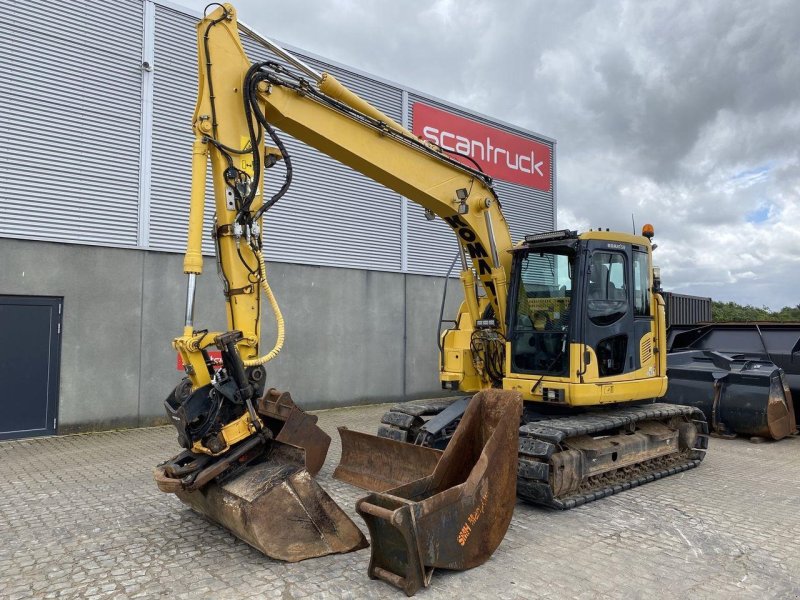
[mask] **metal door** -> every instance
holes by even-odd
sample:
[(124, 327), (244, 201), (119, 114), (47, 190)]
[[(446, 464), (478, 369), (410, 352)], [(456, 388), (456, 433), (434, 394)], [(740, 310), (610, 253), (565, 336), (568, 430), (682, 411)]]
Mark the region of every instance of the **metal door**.
[(0, 296), (0, 391), (0, 440), (49, 435), (56, 433), (59, 381), (60, 350), (62, 299), (50, 297)]

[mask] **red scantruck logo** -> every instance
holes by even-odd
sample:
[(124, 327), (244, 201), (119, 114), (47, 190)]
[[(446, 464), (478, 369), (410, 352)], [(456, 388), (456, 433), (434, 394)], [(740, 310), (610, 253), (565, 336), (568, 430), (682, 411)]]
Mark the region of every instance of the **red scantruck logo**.
[[(209, 350), (208, 353), (210, 358), (213, 360), (215, 368), (222, 367), (222, 362), (221, 351), (215, 350)], [(177, 356), (177, 370), (184, 371), (184, 364), (182, 358), (179, 353)]]
[[(545, 191), (551, 191), (552, 150), (547, 145), (449, 113), (419, 102), (413, 104), (413, 133), (445, 149), (469, 156), (479, 164), (485, 173), (494, 178)], [(458, 160), (466, 165), (475, 168), (467, 159), (453, 155)]]

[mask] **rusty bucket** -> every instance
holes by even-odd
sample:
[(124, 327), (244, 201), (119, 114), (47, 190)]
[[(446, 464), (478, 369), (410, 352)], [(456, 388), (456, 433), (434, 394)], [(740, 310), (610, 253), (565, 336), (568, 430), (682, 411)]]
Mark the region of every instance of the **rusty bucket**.
[(340, 462), (332, 476), (337, 479), (366, 490), (382, 492), (422, 478), (431, 474), (443, 453), (441, 450), (420, 446), (350, 430), (345, 427), (338, 427), (342, 450)]
[(172, 493), (194, 510), (216, 522), (250, 545), (272, 558), (292, 562), (334, 553), (344, 553), (367, 547), (368, 543), (360, 530), (313, 478), (322, 466), (331, 440), (316, 424), (317, 418), (296, 407), (289, 394), (270, 389), (259, 401), (257, 409), (266, 430), (242, 442), (225, 455), (213, 459), (186, 451), (155, 468), (153, 476), (160, 491)]
[(473, 397), (453, 437), (431, 475), (383, 493), (373, 493), (358, 501), (356, 509), (365, 521), (370, 531), (372, 547), (369, 576), (383, 580), (401, 589), (409, 596), (430, 583), (434, 568), (463, 570), (475, 567), (485, 562), (500, 544), (510, 523), (516, 499), (516, 477), (519, 428), (523, 399), (518, 392), (492, 389), (481, 391)]
[(305, 465), (304, 449), (272, 440), (262, 458), (252, 463), (238, 475), (221, 483), (213, 482), (198, 490), (180, 490), (175, 492), (178, 498), (193, 509), (221, 525), (250, 545), (272, 558), (289, 562), (295, 562), (334, 553), (344, 553), (364, 548), (368, 544), (362, 532), (311, 476)]

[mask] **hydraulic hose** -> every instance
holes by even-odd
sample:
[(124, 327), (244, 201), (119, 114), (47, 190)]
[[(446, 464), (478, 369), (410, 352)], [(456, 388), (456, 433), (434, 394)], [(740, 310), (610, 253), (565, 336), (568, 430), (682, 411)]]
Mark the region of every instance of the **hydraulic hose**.
[(261, 250), (255, 250), (254, 252), (258, 260), (261, 274), (261, 286), (270, 305), (274, 314), (277, 328), (277, 337), (273, 348), (266, 354), (260, 357), (243, 361), (245, 367), (259, 366), (264, 364), (275, 358), (283, 347), (285, 336), (285, 326), (284, 319), (276, 299), (268, 283), (265, 262)]

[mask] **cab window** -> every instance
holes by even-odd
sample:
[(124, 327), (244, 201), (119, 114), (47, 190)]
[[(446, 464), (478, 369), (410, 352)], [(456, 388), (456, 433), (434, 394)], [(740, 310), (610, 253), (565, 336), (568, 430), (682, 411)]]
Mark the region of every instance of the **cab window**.
[(634, 316), (650, 316), (650, 277), (647, 252), (635, 251), (634, 256)]
[(597, 325), (608, 325), (615, 322), (624, 316), (628, 310), (628, 288), (625, 255), (611, 252), (594, 252), (591, 259), (589, 271), (589, 280), (587, 296), (587, 310), (590, 320)]

